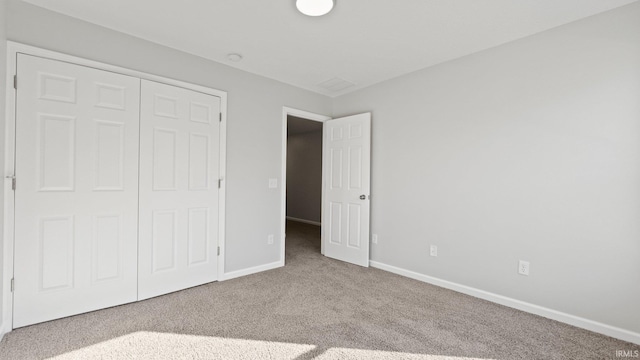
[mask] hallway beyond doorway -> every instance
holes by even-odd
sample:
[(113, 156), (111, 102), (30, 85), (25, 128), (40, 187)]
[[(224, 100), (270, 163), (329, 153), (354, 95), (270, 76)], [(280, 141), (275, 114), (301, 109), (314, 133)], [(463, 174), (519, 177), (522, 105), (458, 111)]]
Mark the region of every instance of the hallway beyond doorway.
[(295, 221), (287, 220), (286, 223), (286, 250), (285, 252), (287, 264), (293, 261), (303, 260), (307, 257), (311, 256), (315, 257), (320, 254), (321, 242), (321, 227), (315, 225), (307, 224)]

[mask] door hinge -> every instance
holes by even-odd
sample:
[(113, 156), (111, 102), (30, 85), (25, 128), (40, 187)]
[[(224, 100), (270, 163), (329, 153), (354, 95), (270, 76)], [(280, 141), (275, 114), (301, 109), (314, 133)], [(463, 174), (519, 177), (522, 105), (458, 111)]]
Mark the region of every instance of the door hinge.
[(13, 79), (13, 83), (14, 89), (18, 90), (17, 89), (17, 75), (14, 75)]
[(16, 179), (15, 175), (12, 175), (4, 177), (7, 179), (11, 179), (12, 183), (12, 190), (16, 191)]
[(221, 186), (222, 179), (218, 179), (218, 187), (220, 190)]
[(15, 286), (15, 282), (13, 277), (11, 280), (11, 292), (14, 292)]
[(222, 113), (219, 113), (219, 122), (223, 121), (222, 120)]
[(218, 245), (217, 250), (217, 254), (219, 257), (220, 253), (220, 248)]

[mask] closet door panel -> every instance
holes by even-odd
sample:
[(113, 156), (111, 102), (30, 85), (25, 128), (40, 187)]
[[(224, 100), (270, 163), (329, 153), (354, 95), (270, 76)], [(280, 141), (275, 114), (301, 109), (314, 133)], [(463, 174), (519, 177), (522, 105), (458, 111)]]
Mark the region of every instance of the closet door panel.
[(14, 295), (14, 328), (134, 301), (137, 297), (137, 240), (139, 104), (140, 80), (136, 78), (19, 53), (17, 63), (20, 85), (17, 92), (15, 226)]
[(142, 80), (141, 99), (140, 175), (139, 290), (139, 299), (144, 299), (217, 280), (219, 144), (219, 127), (220, 99), (214, 96), (150, 81)]

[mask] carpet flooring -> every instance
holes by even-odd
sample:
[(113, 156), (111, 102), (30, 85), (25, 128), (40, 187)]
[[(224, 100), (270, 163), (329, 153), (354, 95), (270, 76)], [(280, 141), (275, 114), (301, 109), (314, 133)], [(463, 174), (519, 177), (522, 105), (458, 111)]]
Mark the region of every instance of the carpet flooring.
[(319, 229), (310, 225), (290, 223), (287, 230), (286, 267), (223, 282), (209, 284), (143, 301), (17, 329), (6, 335), (0, 344), (0, 359), (83, 359), (284, 359), (299, 360), (322, 359), (426, 359), (430, 360), (491, 359), (616, 359), (616, 350), (635, 352), (638, 346), (458, 293), (375, 269), (363, 268), (320, 256)]

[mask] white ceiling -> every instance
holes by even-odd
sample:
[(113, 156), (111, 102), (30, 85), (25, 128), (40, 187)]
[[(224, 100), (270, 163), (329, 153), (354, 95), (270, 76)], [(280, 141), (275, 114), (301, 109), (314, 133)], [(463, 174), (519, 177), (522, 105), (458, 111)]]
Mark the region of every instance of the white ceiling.
[[(420, 69), (498, 45), (633, 2), (638, 0), (338, 0), (330, 15), (317, 18), (308, 17), (297, 12), (294, 0), (69, 0), (23, 0), (30, 3), (154, 42), (300, 87), (331, 96), (336, 96)], [(241, 53), (245, 59), (237, 63), (226, 60), (227, 53)]]

